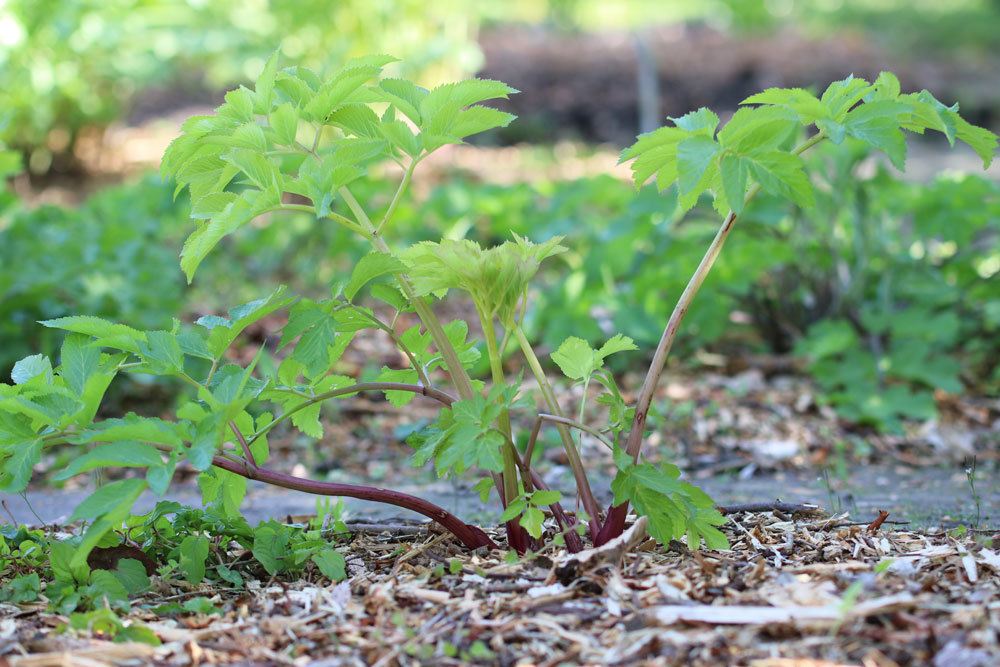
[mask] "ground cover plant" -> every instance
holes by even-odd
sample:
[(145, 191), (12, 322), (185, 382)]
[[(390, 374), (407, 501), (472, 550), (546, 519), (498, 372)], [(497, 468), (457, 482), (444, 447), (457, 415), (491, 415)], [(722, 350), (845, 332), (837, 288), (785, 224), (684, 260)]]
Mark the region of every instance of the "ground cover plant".
[[(220, 240), (265, 215), (303, 212), (364, 240), (372, 249), (321, 299), (297, 299), (284, 288), (218, 316), (203, 317), (191, 327), (176, 320), (171, 330), (144, 330), (82, 314), (45, 321), (45, 327), (66, 331), (57, 366), (46, 355), (29, 355), (14, 365), (11, 384), (0, 385), (0, 443), (3, 447), (2, 489), (21, 492), (45, 448), (69, 444), (79, 452), (60, 477), (122, 467), (146, 472), (104, 484), (73, 512), (89, 526), (67, 554), (68, 568), (84, 568), (95, 548), (122, 545), (119, 529), (142, 492), (165, 493), (181, 460), (197, 470), (205, 502), (224, 517), (237, 517), (248, 479), (321, 495), (346, 496), (392, 504), (427, 515), (469, 548), (494, 547), (493, 537), (424, 499), (389, 489), (305, 479), (267, 468), (269, 432), (288, 422), (311, 439), (324, 437), (319, 410), (324, 401), (377, 391), (402, 410), (412, 400), (431, 400), (442, 406), (436, 420), (412, 436), (414, 465), (432, 464), (440, 475), (479, 474), (478, 491), (500, 497), (509, 548), (521, 553), (560, 544), (573, 552), (621, 537), (630, 505), (646, 519), (650, 535), (663, 544), (686, 537), (688, 548), (725, 548), (729, 542), (718, 528), (725, 520), (710, 498), (667, 463), (656, 467), (640, 458), (653, 394), (682, 321), (744, 209), (762, 190), (808, 209), (814, 202), (813, 186), (800, 155), (823, 141), (853, 137), (884, 151), (898, 167), (905, 163), (904, 131), (935, 130), (972, 146), (988, 166), (996, 147), (996, 136), (967, 122), (927, 92), (901, 94), (896, 77), (885, 72), (873, 83), (852, 77), (831, 84), (819, 98), (802, 89), (771, 89), (751, 97), (720, 131), (716, 114), (702, 108), (640, 138), (621, 157), (631, 163), (637, 185), (653, 177), (662, 190), (674, 185), (680, 210), (687, 211), (707, 192), (723, 221), (666, 324), (633, 404), (605, 367), (608, 359), (637, 349), (631, 337), (616, 332), (595, 348), (580, 337), (568, 336), (550, 356), (568, 381), (599, 390), (568, 410), (560, 400), (522, 326), (531, 302), (530, 282), (544, 260), (565, 251), (559, 237), (533, 242), (519, 236), (488, 248), (467, 240), (443, 239), (394, 248), (393, 219), (420, 162), (438, 148), (513, 121), (513, 116), (481, 104), (516, 92), (501, 82), (474, 79), (425, 90), (406, 80), (381, 77), (389, 56), (356, 59), (324, 79), (301, 66), (281, 69), (273, 56), (254, 86), (231, 91), (215, 114), (190, 118), (163, 158), (163, 173), (189, 192), (198, 226), (184, 244), (180, 265), (190, 281)], [(171, 420), (133, 415), (95, 419), (106, 389), (120, 373), (173, 378), (192, 387)], [(337, 361), (356, 335), (378, 330), (390, 338), (408, 363), (363, 382), (336, 373)], [(575, 508), (557, 491), (546, 487), (535, 468), (535, 448), (541, 428), (556, 429), (577, 485)], [(604, 444), (619, 471), (611, 486), (614, 502), (604, 511), (598, 504), (578, 449), (580, 437)], [(235, 363), (226, 352), (250, 325), (283, 310), (288, 318), (276, 346), (263, 345), (250, 363)], [(398, 187), (386, 209), (377, 212), (356, 199), (353, 188), (369, 169), (386, 161), (400, 167)], [(441, 321), (432, 304), (452, 291), (472, 303), (477, 321)], [(254, 532), (263, 553), (280, 553), (293, 539), (266, 525)], [(506, 375), (502, 354), (511, 349), (522, 357), (531, 381)], [(486, 378), (470, 373), (485, 350)], [(201, 542), (187, 558), (205, 561)], [(596, 404), (607, 421), (595, 423)]]

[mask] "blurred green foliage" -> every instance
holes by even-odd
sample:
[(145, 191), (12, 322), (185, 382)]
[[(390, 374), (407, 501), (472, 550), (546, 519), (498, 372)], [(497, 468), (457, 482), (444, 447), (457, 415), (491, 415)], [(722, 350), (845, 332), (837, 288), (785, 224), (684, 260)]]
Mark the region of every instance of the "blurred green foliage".
[(504, 3), (484, 3), (483, 16), (487, 23), (500, 23), (512, 21), (544, 23), (566, 30), (630, 29), (685, 22), (702, 22), (723, 30), (769, 32), (789, 26), (819, 35), (829, 35), (831, 31), (846, 29), (864, 32), (870, 38), (903, 54), (928, 49), (988, 52), (996, 47), (996, 36), (1000, 20), (1000, 3), (995, 0), (774, 0), (633, 0), (612, 3), (598, 0), (510, 0)]
[(6, 139), (18, 148), (35, 150), (31, 167), (44, 172), (51, 157), (48, 150), (63, 151), (85, 125), (103, 125), (121, 116), (138, 93), (153, 85), (171, 83), (181, 89), (194, 83), (214, 89), (255, 77), (276, 48), (298, 63), (321, 68), (359, 54), (387, 51), (406, 60), (399, 73), (431, 83), (446, 77), (474, 71), (481, 61), (473, 39), (476, 27), (475, 12), (465, 12), (457, 0), (426, 3), (413, 0), (298, 0), (294, 2), (268, 0), (10, 0), (0, 4), (0, 86), (5, 94), (1, 114), (7, 117)]
[(269, 54), (279, 48), (289, 60), (320, 70), (362, 53), (390, 52), (403, 60), (397, 73), (430, 84), (475, 71), (483, 61), (475, 37), (481, 24), (539, 22), (566, 29), (629, 29), (699, 20), (725, 30), (774, 30), (789, 24), (818, 34), (846, 28), (865, 31), (868, 36), (908, 54), (929, 48), (990, 53), (1000, 24), (1000, 4), (996, 0), (906, 1), (832, 0), (824, 2), (709, 0), (602, 2), (595, 0), (513, 0), (502, 3), (422, 2), (415, 0), (112, 0), (8, 0), (0, 4), (0, 85), (6, 94), (0, 116), (9, 122), (1, 135), (20, 150), (30, 152), (33, 172), (47, 171), (53, 155), (71, 148), (80, 130), (89, 125), (102, 126), (122, 116), (142, 92), (154, 86), (169, 86), (181, 95), (208, 95), (229, 85), (256, 77)]
[(136, 183), (104, 190), (77, 209), (48, 205), (28, 210), (12, 203), (0, 219), (0, 370), (6, 372), (14, 361), (34, 351), (53, 351), (63, 336), (36, 325), (36, 321), (82, 312), (114, 316), (138, 326), (165, 327), (182, 306), (182, 277), (177, 266), (177, 250), (187, 217), (187, 208), (174, 202), (170, 188), (154, 177)]

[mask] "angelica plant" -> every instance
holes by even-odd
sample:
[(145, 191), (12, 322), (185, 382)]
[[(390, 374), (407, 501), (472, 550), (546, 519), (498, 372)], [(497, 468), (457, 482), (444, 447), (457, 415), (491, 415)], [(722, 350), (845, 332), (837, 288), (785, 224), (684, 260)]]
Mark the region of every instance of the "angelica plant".
[[(410, 438), (415, 466), (432, 465), (440, 475), (479, 475), (478, 493), (499, 497), (508, 545), (522, 554), (549, 539), (562, 540), (571, 552), (621, 535), (630, 505), (647, 518), (650, 534), (662, 543), (685, 537), (690, 547), (724, 548), (723, 517), (707, 494), (682, 479), (676, 465), (654, 465), (640, 458), (651, 401), (679, 325), (743, 210), (762, 189), (808, 207), (813, 189), (799, 155), (819, 142), (854, 137), (885, 151), (900, 168), (906, 155), (902, 131), (936, 130), (971, 145), (989, 165), (996, 147), (996, 136), (967, 122), (926, 92), (902, 95), (895, 77), (885, 72), (873, 84), (854, 77), (832, 84), (820, 98), (803, 89), (772, 89), (751, 97), (720, 131), (716, 114), (703, 108), (638, 139), (621, 157), (631, 162), (637, 186), (654, 177), (660, 189), (675, 188), (685, 210), (707, 191), (724, 221), (670, 317), (634, 406), (604, 364), (608, 357), (637, 351), (631, 337), (617, 333), (596, 349), (580, 338), (566, 339), (550, 357), (568, 381), (582, 385), (584, 398), (571, 409), (561, 400), (522, 324), (531, 304), (530, 284), (541, 263), (565, 250), (561, 237), (534, 242), (519, 236), (492, 247), (451, 239), (399, 247), (392, 221), (418, 166), (435, 150), (512, 122), (513, 116), (484, 104), (517, 92), (502, 82), (473, 79), (428, 89), (383, 74), (392, 57), (374, 56), (355, 60), (325, 78), (300, 66), (280, 69), (277, 56), (270, 59), (254, 87), (232, 90), (214, 114), (190, 118), (163, 158), (162, 172), (190, 194), (196, 227), (183, 246), (180, 265), (190, 281), (220, 240), (256, 220), (280, 224), (282, 212), (305, 213), (363, 239), (371, 248), (323, 299), (296, 298), (283, 288), (221, 316), (202, 317), (190, 327), (176, 321), (169, 330), (145, 331), (85, 315), (41, 323), (67, 332), (58, 366), (42, 355), (27, 357), (15, 365), (11, 384), (0, 385), (0, 437), (3, 491), (22, 491), (45, 449), (63, 443), (77, 452), (60, 479), (111, 466), (134, 468), (138, 473), (100, 487), (72, 515), (90, 523), (73, 557), (78, 565), (126, 519), (140, 493), (164, 494), (182, 459), (199, 471), (204, 501), (230, 516), (238, 514), (249, 479), (316, 494), (362, 498), (414, 510), (439, 523), (468, 548), (496, 546), (488, 534), (424, 499), (389, 489), (304, 479), (268, 468), (268, 438), (277, 427), (292, 428), (317, 441), (326, 437), (319, 410), (326, 401), (377, 391), (402, 411), (413, 399), (438, 403), (438, 417)], [(141, 416), (96, 419), (104, 391), (120, 372), (179, 379), (193, 390), (171, 420)], [(341, 356), (359, 334), (383, 331), (407, 361), (405, 368), (383, 368), (371, 382), (361, 382), (335, 372)], [(546, 486), (534, 466), (533, 454), (541, 428), (555, 428), (575, 479), (575, 504)], [(288, 314), (279, 342), (243, 365), (227, 353), (250, 325), (278, 311)], [(600, 445), (619, 471), (611, 486), (613, 505), (602, 512), (579, 449), (583, 437)], [(355, 183), (384, 164), (398, 168), (398, 189), (383, 207), (355, 198)], [(433, 305), (449, 293), (472, 303), (476, 322), (442, 320)], [(529, 391), (505, 372), (502, 354), (515, 349), (538, 389)], [(608, 421), (598, 423), (586, 401), (592, 387)], [(484, 378), (472, 373), (484, 351), (489, 371)]]

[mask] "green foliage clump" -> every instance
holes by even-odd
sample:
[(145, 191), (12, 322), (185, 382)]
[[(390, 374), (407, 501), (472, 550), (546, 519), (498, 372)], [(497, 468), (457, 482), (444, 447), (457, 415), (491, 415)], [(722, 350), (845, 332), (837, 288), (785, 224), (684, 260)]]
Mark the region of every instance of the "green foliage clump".
[[(0, 600), (14, 604), (46, 601), (50, 611), (70, 617), (65, 629), (99, 634), (116, 641), (137, 641), (158, 646), (159, 640), (149, 628), (137, 623), (126, 624), (120, 617), (132, 610), (135, 600), (152, 589), (151, 575), (182, 580), (193, 586), (205, 582), (243, 587), (248, 579), (306, 574), (338, 582), (346, 578), (346, 562), (331, 542), (347, 533), (340, 505), (319, 504), (317, 516), (308, 526), (288, 525), (270, 521), (252, 528), (242, 517), (230, 515), (219, 504), (206, 510), (187, 508), (177, 503), (163, 501), (146, 514), (121, 518), (122, 532), (109, 532), (95, 544), (87, 544), (86, 537), (61, 538), (38, 529), (9, 525), (0, 526), (0, 573), (7, 582), (0, 589)], [(168, 616), (221, 613), (205, 597), (153, 607), (155, 613)], [(233, 550), (253, 555), (249, 560), (233, 556)]]
[(0, 336), (5, 342), (0, 354), (0, 370), (7, 372), (13, 362), (32, 351), (52, 352), (58, 347), (59, 339), (38, 328), (36, 322), (81, 312), (127, 321), (138, 327), (165, 326), (180, 310), (182, 285), (176, 270), (176, 254), (168, 241), (176, 238), (186, 216), (186, 206), (175, 204), (158, 179), (147, 179), (139, 183), (110, 189), (95, 195), (78, 208), (47, 205), (31, 209), (12, 204), (0, 219)]

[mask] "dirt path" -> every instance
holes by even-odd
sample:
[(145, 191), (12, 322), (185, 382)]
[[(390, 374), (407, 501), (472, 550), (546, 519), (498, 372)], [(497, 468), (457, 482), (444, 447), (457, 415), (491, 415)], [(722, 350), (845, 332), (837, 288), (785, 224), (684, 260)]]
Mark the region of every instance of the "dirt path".
[[(889, 510), (892, 519), (911, 521), (911, 528), (968, 524), (976, 522), (976, 507), (963, 471), (937, 468), (918, 470), (880, 466), (855, 469), (846, 480), (827, 478), (815, 473), (769, 473), (745, 479), (724, 476), (696, 481), (721, 504), (780, 499), (791, 502), (813, 502), (833, 512), (848, 511), (857, 521), (876, 516), (878, 509)], [(89, 492), (83, 491), (36, 490), (28, 493), (26, 499), (16, 495), (0, 494), (13, 516), (20, 522), (36, 522), (31, 509), (47, 523), (62, 521)], [(315, 511), (315, 497), (253, 483), (244, 505), (244, 513), (251, 522), (310, 514)], [(470, 521), (489, 523), (498, 515), (496, 508), (481, 504), (474, 493), (462, 485), (442, 482), (402, 490), (425, 497)], [(976, 487), (981, 497), (981, 527), (1000, 527), (1000, 489), (992, 472), (980, 469)], [(417, 515), (385, 505), (345, 499), (345, 504), (351, 519), (380, 520), (399, 517), (422, 518)], [(168, 498), (187, 504), (200, 505), (200, 495), (194, 484), (172, 487)], [(158, 498), (148, 494), (139, 500), (138, 511), (145, 511), (154, 505)], [(597, 483), (594, 488), (607, 488), (607, 483)]]

